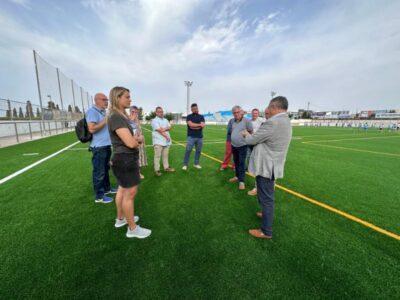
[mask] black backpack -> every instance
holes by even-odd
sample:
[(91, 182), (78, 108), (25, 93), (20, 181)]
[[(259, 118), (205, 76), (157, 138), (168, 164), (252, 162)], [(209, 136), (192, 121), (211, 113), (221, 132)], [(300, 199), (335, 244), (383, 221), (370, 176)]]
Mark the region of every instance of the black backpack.
[(92, 140), (93, 135), (89, 132), (87, 122), (85, 116), (84, 118), (78, 121), (75, 127), (75, 131), (78, 139), (83, 143), (86, 143)]

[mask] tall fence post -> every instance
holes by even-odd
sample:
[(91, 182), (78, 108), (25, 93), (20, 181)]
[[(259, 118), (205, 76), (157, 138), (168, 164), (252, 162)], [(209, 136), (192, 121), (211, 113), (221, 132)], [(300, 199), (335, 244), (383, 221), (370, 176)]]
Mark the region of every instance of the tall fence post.
[(84, 88), (80, 87), (81, 99), (83, 110), (84, 115), (85, 113), (85, 107), (83, 97), (83, 89)]
[(32, 132), (31, 124), (32, 118), (33, 109), (29, 100), (28, 99), (26, 106), (27, 110), (27, 114), (29, 118), (28, 124), (30, 137), (31, 141), (33, 139)]
[(10, 119), (12, 119), (12, 116), (11, 103), (10, 99), (7, 99), (8, 110)]
[(77, 105), (75, 99), (74, 83), (72, 79), (71, 80), (72, 93), (73, 99), (73, 107), (74, 105), (73, 110), (74, 114), (76, 111), (75, 112), (75, 108)]
[[(60, 74), (59, 68), (56, 68), (57, 73), (58, 85), (60, 98), (61, 104), (61, 120), (64, 120), (66, 113), (64, 108), (62, 92), (61, 90), (60, 77), (59, 72)], [(62, 125), (61, 127), (61, 133), (63, 130)], [(57, 133), (57, 130), (56, 131)]]
[(60, 69), (56, 68), (57, 73), (58, 85), (60, 98), (61, 104), (61, 109), (62, 113), (64, 111), (63, 98), (61, 88), (60, 79), (59, 70)]
[[(35, 50), (33, 50), (34, 62), (35, 66), (35, 70), (37, 82), (39, 99), (41, 112), (41, 124), (43, 124), (43, 129), (44, 127), (44, 113), (42, 99), (41, 91), (40, 86), (40, 82), (38, 69), (37, 60), (36, 56), (37, 54)], [(43, 136), (43, 131), (41, 131), (41, 136)], [(41, 128), (42, 130), (42, 125)]]
[(17, 125), (15, 119), (14, 122), (14, 127), (16, 136), (16, 140), (18, 144), (19, 142), (19, 138)]

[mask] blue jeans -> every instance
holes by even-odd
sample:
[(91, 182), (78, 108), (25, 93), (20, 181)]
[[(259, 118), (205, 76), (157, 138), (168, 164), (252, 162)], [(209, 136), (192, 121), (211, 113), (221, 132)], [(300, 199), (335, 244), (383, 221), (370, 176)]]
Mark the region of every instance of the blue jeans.
[(260, 205), (262, 209), (262, 219), (261, 230), (265, 235), (272, 236), (272, 229), (274, 213), (274, 179), (273, 175), (271, 179), (260, 176), (256, 176), (257, 194), (258, 200)]
[(104, 196), (105, 192), (110, 191), (110, 186), (109, 173), (110, 165), (109, 165), (111, 154), (111, 146), (107, 146), (103, 147), (99, 147), (89, 148), (93, 155), (92, 158), (93, 171), (92, 175), (93, 185), (94, 190), (96, 199), (100, 199)]
[(184, 158), (183, 165), (187, 166), (189, 162), (191, 152), (192, 152), (193, 147), (195, 147), (195, 153), (194, 164), (197, 165), (199, 164), (199, 161), (202, 149), (203, 143), (203, 139), (201, 138), (196, 138), (188, 136), (187, 138), (187, 142), (185, 154)]
[(235, 168), (235, 172), (239, 182), (244, 182), (245, 180), (246, 159), (248, 148), (247, 144), (246, 146), (236, 147), (232, 146), (233, 160), (234, 158)]

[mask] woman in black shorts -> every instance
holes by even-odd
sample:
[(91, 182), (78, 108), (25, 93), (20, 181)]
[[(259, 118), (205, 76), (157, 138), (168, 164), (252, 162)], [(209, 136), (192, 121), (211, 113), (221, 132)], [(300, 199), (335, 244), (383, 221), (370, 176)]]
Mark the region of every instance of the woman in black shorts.
[(135, 237), (140, 238), (145, 238), (151, 235), (151, 230), (143, 228), (136, 224), (140, 217), (134, 215), (134, 199), (137, 193), (140, 177), (138, 159), (139, 153), (138, 146), (144, 140), (142, 136), (134, 133), (129, 123), (129, 118), (125, 110), (129, 108), (131, 103), (130, 95), (130, 91), (123, 87), (114, 87), (110, 92), (109, 98), (111, 103), (110, 112), (108, 119), (108, 126), (113, 149), (112, 165), (111, 167), (119, 185), (115, 201), (117, 210), (117, 218), (115, 223), (115, 227), (121, 227), (128, 224), (128, 229), (126, 235), (129, 238)]

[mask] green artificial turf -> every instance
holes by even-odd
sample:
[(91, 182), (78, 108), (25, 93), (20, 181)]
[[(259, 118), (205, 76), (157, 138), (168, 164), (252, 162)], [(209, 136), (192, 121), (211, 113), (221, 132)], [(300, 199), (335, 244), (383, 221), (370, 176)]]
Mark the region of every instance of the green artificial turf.
[[(114, 229), (115, 204), (94, 204), (91, 183), (91, 154), (85, 150), (66, 151), (0, 186), (0, 298), (216, 298), (356, 298), (400, 298), (400, 242), (279, 190), (276, 191), (276, 213), (273, 241), (256, 240), (247, 234), (247, 230), (260, 225), (254, 213), (259, 209), (256, 198), (248, 196), (227, 181), (233, 174), (231, 170), (219, 171), (219, 163), (203, 156), (201, 160), (202, 170), (191, 168), (186, 172), (180, 170), (185, 148), (175, 144), (170, 151), (171, 165), (177, 169), (177, 173), (154, 177), (152, 169), (152, 148), (147, 148), (149, 166), (143, 170), (145, 176), (136, 199), (136, 213), (141, 217), (140, 224), (153, 230), (151, 237), (143, 240), (125, 238), (125, 228)], [(313, 145), (302, 142), (312, 141), (316, 143), (394, 153), (399, 153), (400, 139), (398, 134), (371, 130), (366, 133), (346, 128), (308, 128), (296, 127), (288, 156), (285, 177), (280, 184), (399, 234), (400, 158)], [(44, 157), (76, 141), (71, 133), (47, 139), (0, 149), (2, 178), (41, 158), (21, 157), (26, 152), (40, 152)], [(209, 126), (205, 131), (204, 152), (220, 160), (224, 154), (225, 127)], [(173, 140), (185, 141), (185, 126), (176, 126), (171, 132)], [(369, 140), (359, 138), (384, 136), (395, 135), (395, 137)], [(250, 189), (255, 180), (247, 177), (247, 184)], [(325, 142), (325, 140), (348, 139), (352, 140)], [(86, 148), (87, 145), (78, 144), (74, 148)], [(146, 132), (147, 143), (150, 143), (150, 133)]]

